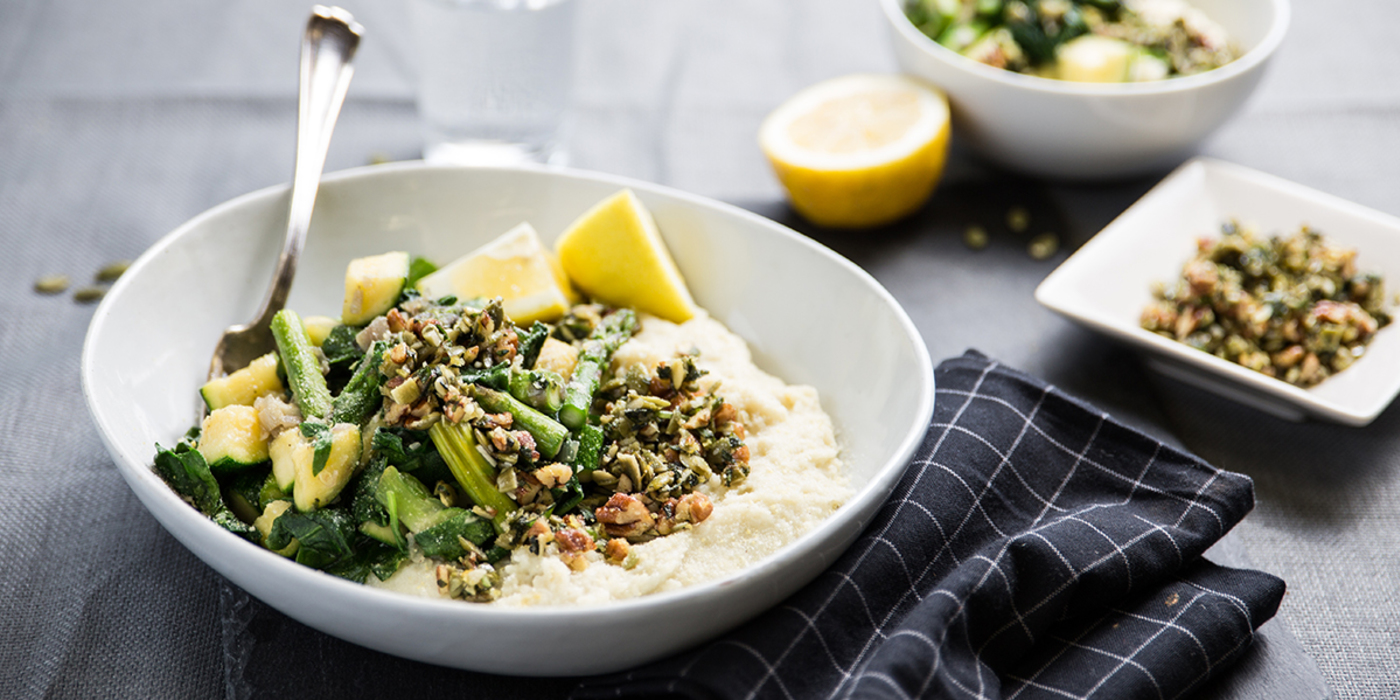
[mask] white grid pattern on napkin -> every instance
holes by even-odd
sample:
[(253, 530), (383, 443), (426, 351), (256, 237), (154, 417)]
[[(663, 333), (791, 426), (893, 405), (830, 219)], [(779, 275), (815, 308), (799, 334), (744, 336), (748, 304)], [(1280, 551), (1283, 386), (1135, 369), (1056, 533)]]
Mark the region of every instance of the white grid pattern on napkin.
[[(1036, 608), (1055, 600), (1057, 594), (1094, 569), (1114, 560), (1123, 562), (1131, 576), (1131, 560), (1125, 551), (1150, 538), (1166, 536), (1181, 558), (1181, 550), (1169, 529), (1140, 517), (1142, 529), (1121, 543), (1080, 516), (1046, 518), (1048, 513), (1075, 513), (1075, 507), (1059, 505), (1058, 499), (1083, 466), (1113, 478), (1131, 482), (1124, 503), (1141, 490), (1178, 502), (1182, 512), (1174, 524), (1179, 527), (1197, 507), (1209, 513), (1218, 527), (1217, 538), (1228, 529), (1220, 513), (1199, 498), (1222, 473), (1216, 470), (1191, 499), (1144, 482), (1156, 460), (1155, 452), (1133, 479), (1089, 457), (1106, 416), (1102, 414), (1087, 443), (1078, 449), (1060, 443), (1035, 421), (1041, 405), (1056, 390), (1047, 386), (1033, 408), (1025, 412), (999, 397), (978, 394), (984, 379), (999, 367), (989, 362), (971, 390), (938, 389), (940, 399), (962, 401), (951, 420), (946, 423), (934, 423), (930, 429), (944, 431), (926, 457), (911, 466), (918, 471), (910, 489), (896, 495), (886, 507), (896, 511), (871, 541), (898, 553), (884, 535), (903, 518), (924, 516), (943, 541), (943, 547), (916, 576), (911, 577), (897, 605), (891, 606), (886, 615), (876, 622), (867, 605), (864, 611), (871, 624), (863, 646), (852, 661), (842, 663), (823, 634), (823, 616), (846, 587), (864, 601), (865, 593), (845, 570), (827, 573), (842, 580), (816, 609), (810, 612), (786, 605), (781, 609), (802, 619), (802, 630), (780, 654), (770, 660), (758, 649), (738, 641), (719, 642), (741, 649), (765, 669), (746, 697), (797, 697), (786, 683), (782, 670), (788, 657), (810, 634), (825, 651), (826, 661), (840, 674), (841, 680), (829, 697), (851, 697), (882, 686), (875, 695), (913, 698), (899, 681), (885, 674), (866, 670), (876, 649), (898, 639), (910, 639), (931, 649), (933, 654), (921, 694), (928, 692), (942, 661), (946, 637), (964, 611), (961, 607), (937, 639), (921, 632), (890, 629), (911, 598), (921, 600), (926, 596), (946, 596), (957, 604), (964, 599), (957, 593), (939, 588), (922, 595), (918, 586), (946, 553), (957, 564), (962, 564), (953, 548), (961, 531), (978, 518), (1001, 536), (1005, 534), (983, 506), (987, 497), (1010, 500), (996, 488), (1002, 469), (1009, 470), (1022, 487), (1035, 494), (1033, 483), (1022, 474), (1014, 460), (1017, 446), (1031, 434), (1072, 456), (1073, 464), (1047, 499), (1036, 495), (1043, 505), (1030, 527), (1031, 534), (1050, 547), (1068, 568), (1072, 561), (1039, 531), (1075, 522), (1093, 530), (1111, 545), (1111, 550), (1085, 567), (1074, 570), (1063, 584), (1036, 604)], [(998, 451), (1002, 461), (979, 489), (974, 489), (949, 466), (936, 461), (943, 441), (956, 432), (970, 435), (995, 451), (996, 447), (983, 436), (960, 426), (964, 413), (981, 400), (1017, 414), (1023, 423), (1010, 448)], [(944, 471), (976, 496), (957, 523), (951, 523), (952, 533), (925, 506), (909, 497), (930, 469)], [(1156, 635), (1126, 656), (1107, 649), (1095, 650), (1120, 660), (1117, 668), (1082, 695), (1038, 682), (1039, 670), (1024, 679), (1008, 679), (1020, 684), (1015, 691), (1016, 697), (1028, 688), (1063, 697), (1089, 697), (1119, 669), (1130, 666), (1151, 674), (1134, 656), (1156, 639)], [(1001, 686), (984, 664), (979, 664), (975, 687), (953, 679), (953, 684), (969, 698), (996, 697), (988, 692)], [(985, 568), (973, 591), (997, 577), (1003, 585), (1012, 585), (1002, 565), (1009, 543), (994, 557), (974, 556)], [(1026, 636), (1032, 636), (1025, 619), (1034, 609), (1015, 612), (1015, 619), (983, 642), (979, 652), (1004, 632), (1018, 626)], [(876, 546), (867, 547), (847, 569), (856, 570)], [(1164, 631), (1174, 624), (1174, 619), (1158, 621)], [(695, 667), (693, 663), (679, 673), (682, 679)], [(1180, 615), (1196, 602), (1195, 598), (1175, 614)], [(1068, 648), (1074, 640), (1060, 640)], [(1111, 505), (1091, 506), (1089, 510)]]

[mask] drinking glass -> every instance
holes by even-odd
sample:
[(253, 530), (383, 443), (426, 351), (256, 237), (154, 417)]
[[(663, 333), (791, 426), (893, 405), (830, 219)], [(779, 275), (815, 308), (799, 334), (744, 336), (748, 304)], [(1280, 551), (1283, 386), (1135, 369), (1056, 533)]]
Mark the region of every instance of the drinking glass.
[(418, 107), (424, 141), (424, 157), (426, 161), (459, 164), (504, 164), (528, 161), (562, 164), (568, 159), (564, 149), (572, 91), (575, 0), (411, 0), (420, 61)]

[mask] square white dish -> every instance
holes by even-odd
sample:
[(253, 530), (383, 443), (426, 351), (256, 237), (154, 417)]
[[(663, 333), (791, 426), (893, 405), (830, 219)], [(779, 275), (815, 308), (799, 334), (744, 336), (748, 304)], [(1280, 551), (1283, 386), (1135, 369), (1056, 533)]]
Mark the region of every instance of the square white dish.
[(1339, 244), (1357, 249), (1359, 270), (1380, 273), (1393, 286), (1400, 277), (1400, 219), (1268, 174), (1214, 159), (1196, 158), (1181, 166), (1120, 215), (1044, 280), (1035, 291), (1037, 301), (1052, 310), (1145, 352), (1149, 365), (1164, 374), (1288, 420), (1319, 419), (1355, 426), (1368, 425), (1400, 391), (1400, 324), (1382, 329), (1368, 347), (1366, 354), (1351, 367), (1309, 389), (1296, 387), (1140, 328), (1139, 316), (1151, 299), (1151, 284), (1176, 280), (1201, 236), (1218, 236), (1221, 223), (1232, 218), (1256, 227), (1261, 234), (1286, 234), (1306, 223)]

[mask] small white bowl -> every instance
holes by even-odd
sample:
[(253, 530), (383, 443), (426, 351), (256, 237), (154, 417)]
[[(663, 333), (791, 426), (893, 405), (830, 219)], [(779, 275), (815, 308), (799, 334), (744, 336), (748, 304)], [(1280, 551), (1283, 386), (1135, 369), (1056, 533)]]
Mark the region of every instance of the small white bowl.
[(748, 341), (759, 365), (790, 382), (815, 385), (836, 426), (855, 495), (826, 522), (752, 568), (702, 585), (609, 605), (514, 609), (418, 598), (359, 585), (304, 567), (224, 531), (181, 500), (151, 470), (155, 442), (172, 446), (197, 418), (197, 393), (222, 328), (253, 316), (281, 246), (288, 202), (285, 186), (262, 190), (217, 206), (178, 228), (141, 256), (113, 287), (93, 317), (81, 359), (83, 384), (90, 411), (123, 477), (152, 514), (193, 553), (249, 593), (307, 625), (369, 648), (434, 664), (514, 675), (568, 675), (610, 672), (674, 653), (732, 627), (788, 596), (823, 570), (855, 539), (893, 488), (927, 428), (933, 408), (933, 369), (918, 331), (897, 303), (874, 279), (844, 258), (783, 226), (732, 206), (654, 185), (606, 175), (551, 169), (460, 169), (409, 163), (358, 169), (326, 176), (288, 306), (309, 314), (340, 309), (345, 265), (352, 258), (399, 248), (446, 262), (526, 220), (551, 242), (578, 214), (624, 186), (632, 188), (652, 212), (699, 304)]
[(1193, 4), (1225, 28), (1244, 54), (1232, 63), (1206, 73), (1149, 83), (1103, 85), (1053, 80), (995, 68), (967, 58), (926, 37), (905, 17), (905, 0), (880, 0), (890, 27), (895, 54), (902, 71), (935, 84), (947, 93), (952, 109), (955, 137), (968, 143), (988, 159), (1009, 168), (1036, 175), (1080, 179), (1101, 178), (1146, 172), (1180, 163), (1198, 143), (1233, 115), (1257, 86), (1266, 65), (1286, 33), (1291, 11), (1287, 0), (1190, 0)]
[(1360, 270), (1382, 273), (1392, 292), (1400, 281), (1400, 219), (1264, 173), (1219, 161), (1199, 157), (1178, 168), (1070, 257), (1040, 284), (1034, 295), (1042, 305), (1147, 352), (1150, 365), (1164, 374), (1292, 421), (1310, 417), (1356, 426), (1368, 425), (1400, 392), (1400, 324), (1381, 329), (1356, 364), (1308, 390), (1296, 387), (1139, 327), (1140, 312), (1152, 299), (1150, 288), (1154, 280), (1169, 283), (1179, 278), (1183, 264), (1194, 255), (1199, 236), (1218, 236), (1221, 223), (1231, 218), (1256, 226), (1261, 233), (1289, 233), (1306, 223), (1338, 243), (1357, 249)]

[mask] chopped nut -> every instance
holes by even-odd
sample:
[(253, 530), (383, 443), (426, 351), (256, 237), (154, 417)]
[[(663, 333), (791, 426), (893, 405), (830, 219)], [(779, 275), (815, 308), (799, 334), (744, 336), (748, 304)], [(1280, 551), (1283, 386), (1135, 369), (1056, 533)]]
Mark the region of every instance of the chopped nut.
[(708, 518), (713, 511), (713, 504), (705, 494), (698, 492), (692, 492), (679, 499), (676, 509), (677, 520), (699, 523)]
[(621, 565), (628, 557), (630, 553), (630, 545), (625, 539), (619, 538), (614, 538), (609, 540), (605, 546), (604, 553), (605, 559), (608, 563), (616, 565)]
[(595, 516), (599, 522), (604, 524), (605, 531), (612, 537), (641, 537), (655, 525), (655, 519), (644, 504), (636, 498), (624, 493), (614, 493), (606, 504), (595, 511)]
[(555, 488), (560, 486), (569, 482), (573, 475), (573, 471), (569, 466), (559, 463), (553, 463), (540, 468), (534, 472), (535, 477), (539, 480), (542, 485), (547, 488)]

